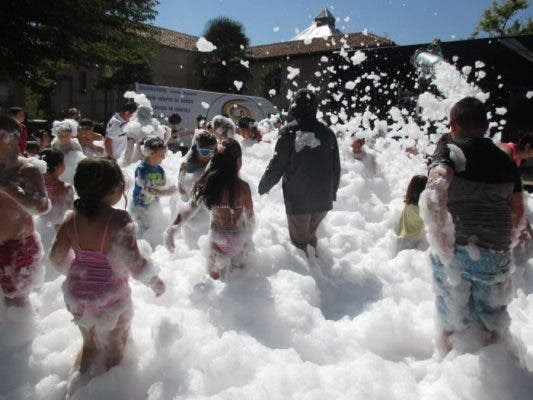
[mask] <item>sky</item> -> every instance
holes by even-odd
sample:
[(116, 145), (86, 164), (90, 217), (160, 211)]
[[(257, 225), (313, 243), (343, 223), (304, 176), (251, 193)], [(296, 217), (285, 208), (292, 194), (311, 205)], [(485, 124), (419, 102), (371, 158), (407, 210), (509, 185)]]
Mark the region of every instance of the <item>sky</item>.
[[(219, 16), (225, 16), (242, 23), (252, 46), (290, 40), (295, 34), (311, 25), (315, 16), (323, 9), (327, 7), (337, 19), (336, 27), (346, 33), (359, 32), (365, 29), (374, 34), (385, 36), (401, 45), (425, 43), (439, 37), (443, 41), (450, 41), (468, 38), (475, 28), (486, 8), (490, 7), (492, 0), (367, 0), (331, 0), (327, 2), (319, 0), (269, 0), (261, 1), (239, 0), (160, 0), (155, 25), (161, 27), (198, 36), (202, 34), (208, 21)], [(533, 6), (526, 10), (517, 15), (524, 18), (533, 16)]]

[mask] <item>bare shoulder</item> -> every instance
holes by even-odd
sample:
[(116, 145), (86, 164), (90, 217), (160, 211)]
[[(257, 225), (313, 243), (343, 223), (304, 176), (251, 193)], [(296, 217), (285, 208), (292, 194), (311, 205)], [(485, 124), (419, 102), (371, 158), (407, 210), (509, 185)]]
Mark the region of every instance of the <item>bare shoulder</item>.
[(121, 229), (125, 227), (133, 222), (133, 220), (129, 213), (127, 211), (119, 209), (114, 209), (114, 213), (112, 223), (112, 225), (118, 229)]

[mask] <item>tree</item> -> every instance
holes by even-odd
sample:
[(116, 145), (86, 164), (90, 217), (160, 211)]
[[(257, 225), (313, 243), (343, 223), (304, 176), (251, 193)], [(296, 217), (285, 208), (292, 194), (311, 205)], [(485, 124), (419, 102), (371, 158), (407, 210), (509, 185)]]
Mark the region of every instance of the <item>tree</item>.
[(475, 37), (479, 36), (482, 32), (486, 33), (489, 37), (506, 36), (515, 36), (523, 34), (533, 34), (533, 19), (529, 18), (523, 22), (515, 15), (520, 11), (525, 10), (529, 7), (528, 0), (506, 0), (501, 5), (497, 0), (493, 0), (492, 6), (484, 11), (483, 16), (472, 36)]
[(143, 72), (153, 48), (152, 29), (147, 23), (152, 21), (156, 15), (157, 0), (55, 0), (50, 2), (38, 0), (4, 0), (0, 6), (0, 79), (7, 79), (19, 82), (36, 93), (46, 95), (54, 88), (56, 74), (70, 65), (102, 70), (106, 69), (113, 72), (126, 70)]
[(234, 84), (235, 80), (243, 82), (249, 77), (249, 69), (240, 62), (242, 61), (246, 62), (246, 49), (249, 44), (249, 40), (244, 31), (242, 24), (238, 22), (225, 17), (219, 17), (208, 22), (204, 33), (204, 37), (216, 46), (215, 50), (208, 53), (199, 53), (197, 61), (198, 61), (201, 87), (208, 90), (235, 93), (239, 91)]

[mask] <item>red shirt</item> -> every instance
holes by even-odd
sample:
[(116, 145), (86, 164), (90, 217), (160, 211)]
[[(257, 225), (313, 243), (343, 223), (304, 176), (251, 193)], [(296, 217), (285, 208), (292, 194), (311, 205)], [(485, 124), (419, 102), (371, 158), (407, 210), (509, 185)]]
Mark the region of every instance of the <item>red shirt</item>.
[(28, 139), (28, 132), (27, 128), (24, 124), (20, 123), (19, 126), (20, 126), (20, 130), (19, 147), (21, 153), (25, 153)]

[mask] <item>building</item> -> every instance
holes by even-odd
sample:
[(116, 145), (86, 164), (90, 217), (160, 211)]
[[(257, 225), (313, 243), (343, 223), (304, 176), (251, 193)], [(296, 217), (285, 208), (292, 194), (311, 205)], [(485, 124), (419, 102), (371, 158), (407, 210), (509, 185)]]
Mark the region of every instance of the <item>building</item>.
[[(395, 45), (390, 40), (365, 32), (345, 34), (335, 28), (335, 17), (326, 8), (316, 16), (312, 25), (301, 32), (290, 41), (250, 47), (248, 51), (252, 79), (245, 84), (246, 94), (267, 97), (281, 109), (286, 109), (288, 104), (287, 95), (296, 89), (310, 85), (316, 88), (325, 88), (329, 78), (326, 70), (327, 64), (324, 57), (331, 59), (334, 53), (342, 49), (348, 50)], [(198, 76), (196, 75), (195, 60), (197, 52), (196, 44), (198, 37), (154, 26), (154, 37), (158, 44), (150, 63), (151, 75), (150, 84), (200, 89)], [(55, 115), (60, 115), (62, 111), (72, 106), (78, 107), (85, 116), (99, 120), (106, 120), (117, 108), (122, 100), (122, 93), (95, 89), (95, 82), (107, 72), (72, 67), (58, 75), (57, 82), (52, 99), (52, 109)], [(289, 67), (300, 71), (294, 79), (287, 78)], [(325, 97), (325, 91), (319, 90), (319, 96)]]

